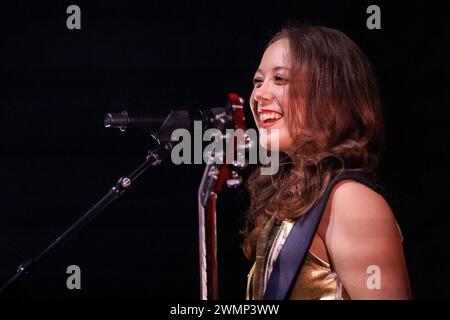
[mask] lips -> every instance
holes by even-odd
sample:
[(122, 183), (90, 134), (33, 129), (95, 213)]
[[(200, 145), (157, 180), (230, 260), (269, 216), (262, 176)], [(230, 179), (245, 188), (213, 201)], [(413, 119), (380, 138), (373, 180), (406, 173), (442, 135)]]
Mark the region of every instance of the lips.
[(258, 108), (258, 123), (260, 127), (265, 128), (271, 127), (278, 123), (281, 119), (282, 119), (283, 115), (281, 111), (273, 108)]

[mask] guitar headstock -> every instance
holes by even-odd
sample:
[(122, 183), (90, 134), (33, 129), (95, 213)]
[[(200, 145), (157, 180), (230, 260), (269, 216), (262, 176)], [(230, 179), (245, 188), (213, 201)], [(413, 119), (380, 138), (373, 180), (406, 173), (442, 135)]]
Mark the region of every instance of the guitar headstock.
[[(221, 192), (224, 185), (230, 188), (237, 188), (242, 184), (243, 180), (238, 171), (246, 167), (245, 156), (245, 151), (248, 146), (248, 137), (245, 136), (246, 127), (245, 122), (244, 99), (235, 93), (228, 93), (228, 103), (227, 108), (232, 116), (233, 130), (227, 131), (226, 135), (227, 145), (224, 160), (224, 164), (221, 168), (219, 173), (218, 178), (214, 191), (217, 193)], [(233, 155), (231, 157), (226, 155)]]

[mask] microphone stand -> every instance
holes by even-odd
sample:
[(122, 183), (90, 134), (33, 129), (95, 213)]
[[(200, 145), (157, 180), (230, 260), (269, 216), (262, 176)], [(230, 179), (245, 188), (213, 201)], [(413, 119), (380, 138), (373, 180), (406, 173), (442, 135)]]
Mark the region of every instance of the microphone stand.
[(164, 143), (159, 143), (158, 147), (148, 152), (146, 159), (142, 164), (129, 175), (121, 177), (115, 185), (109, 190), (107, 194), (103, 197), (72, 225), (67, 229), (53, 242), (43, 251), (35, 257), (20, 265), (15, 275), (6, 282), (0, 289), (0, 298), (5, 298), (17, 285), (23, 278), (31, 272), (42, 259), (46, 257), (58, 247), (75, 235), (80, 231), (105, 208), (129, 189), (137, 178), (151, 166), (159, 165), (165, 157), (169, 154), (173, 146), (171, 140)]

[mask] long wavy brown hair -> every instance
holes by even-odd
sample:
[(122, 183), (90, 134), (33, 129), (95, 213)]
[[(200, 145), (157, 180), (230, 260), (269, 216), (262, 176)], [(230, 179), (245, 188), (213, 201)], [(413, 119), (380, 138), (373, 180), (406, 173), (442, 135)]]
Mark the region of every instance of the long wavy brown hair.
[(247, 182), (251, 202), (242, 247), (247, 258), (254, 260), (256, 243), (261, 231), (272, 216), (278, 219), (296, 219), (308, 212), (322, 196), (330, 180), (341, 172), (353, 170), (366, 172), (376, 178), (375, 172), (379, 162), (384, 141), (382, 113), (378, 88), (373, 71), (366, 56), (352, 40), (340, 31), (320, 26), (305, 26), (291, 25), (284, 28), (272, 38), (267, 47), (279, 39), (287, 39), (289, 43), (292, 68), (288, 90), (288, 105), (284, 107), (284, 114), (288, 128), (294, 139), (296, 152), (289, 155), (280, 154), (280, 169), (275, 176), (260, 175), (260, 168), (254, 171)]

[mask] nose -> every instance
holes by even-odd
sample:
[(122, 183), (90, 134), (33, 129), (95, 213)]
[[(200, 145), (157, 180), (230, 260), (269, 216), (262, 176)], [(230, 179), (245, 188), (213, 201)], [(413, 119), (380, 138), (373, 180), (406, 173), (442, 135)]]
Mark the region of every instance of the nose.
[(256, 88), (254, 94), (254, 98), (258, 104), (262, 105), (266, 105), (271, 103), (274, 98), (274, 95), (270, 89), (266, 86), (261, 86), (260, 88)]

